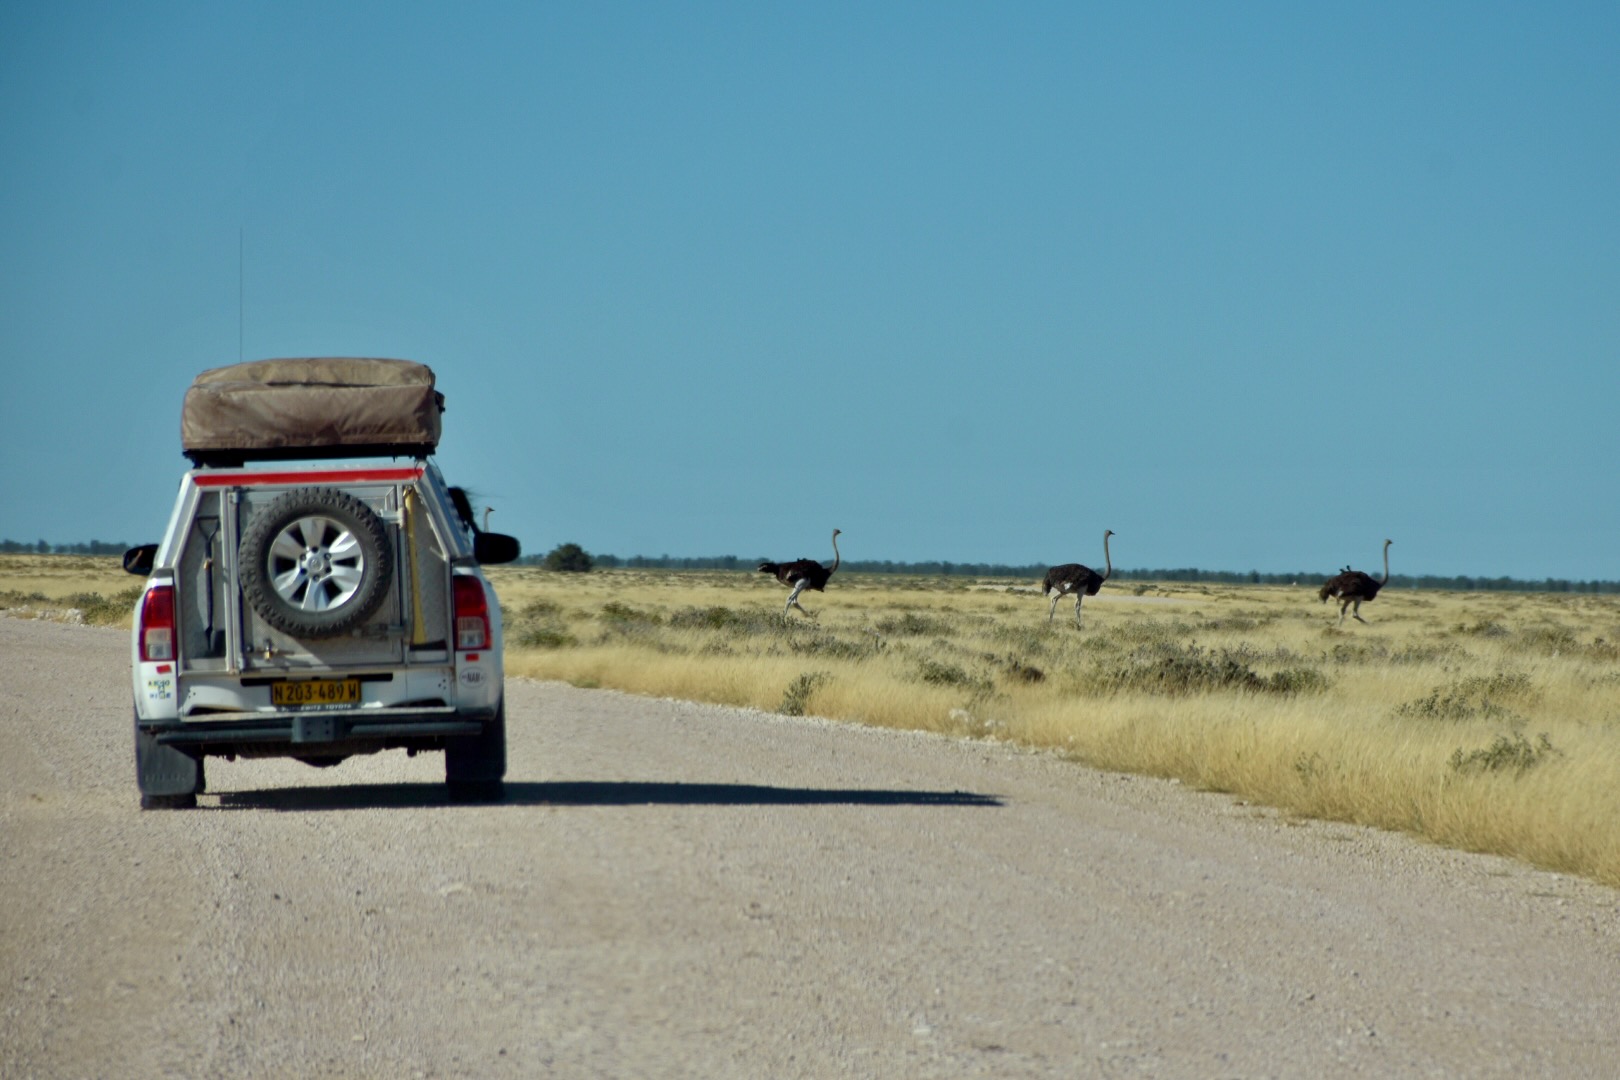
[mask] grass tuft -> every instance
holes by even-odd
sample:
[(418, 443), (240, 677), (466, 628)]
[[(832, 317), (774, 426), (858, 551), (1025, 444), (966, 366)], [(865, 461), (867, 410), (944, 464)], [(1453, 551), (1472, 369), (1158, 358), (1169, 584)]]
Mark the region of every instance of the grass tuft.
[(828, 672), (815, 671), (801, 673), (787, 686), (777, 710), (781, 714), (789, 716), (803, 716), (807, 714), (810, 700), (817, 688), (830, 681), (831, 676)]

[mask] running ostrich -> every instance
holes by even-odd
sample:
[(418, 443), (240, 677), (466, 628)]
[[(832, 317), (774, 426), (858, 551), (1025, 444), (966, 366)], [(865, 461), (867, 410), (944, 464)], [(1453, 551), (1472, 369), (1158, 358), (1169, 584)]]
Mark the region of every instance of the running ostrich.
[(1072, 563), (1052, 567), (1048, 570), (1042, 583), (1042, 594), (1051, 598), (1049, 623), (1053, 620), (1058, 603), (1065, 595), (1075, 595), (1075, 618), (1077, 627), (1081, 626), (1081, 607), (1084, 596), (1097, 594), (1103, 584), (1111, 574), (1111, 559), (1108, 541), (1113, 534), (1112, 530), (1105, 530), (1103, 538), (1106, 568), (1102, 575), (1083, 565)]
[(1326, 581), (1319, 590), (1319, 598), (1325, 603), (1330, 597), (1340, 598), (1341, 610), (1337, 625), (1342, 625), (1347, 608), (1356, 620), (1366, 623), (1359, 613), (1360, 603), (1375, 599), (1381, 589), (1389, 580), (1389, 561), (1388, 550), (1393, 541), (1386, 539), (1383, 546), (1384, 575), (1381, 580), (1372, 578), (1369, 574), (1346, 567), (1343, 571)]
[(788, 616), (792, 608), (796, 607), (807, 616), (812, 615), (798, 601), (799, 594), (806, 588), (823, 591), (832, 574), (839, 568), (841, 558), (836, 541), (842, 530), (835, 528), (832, 533), (832, 544), (835, 554), (834, 564), (829, 568), (812, 559), (804, 558), (785, 563), (761, 562), (757, 568), (758, 572), (771, 574), (782, 584), (792, 589), (784, 609), (784, 619)]

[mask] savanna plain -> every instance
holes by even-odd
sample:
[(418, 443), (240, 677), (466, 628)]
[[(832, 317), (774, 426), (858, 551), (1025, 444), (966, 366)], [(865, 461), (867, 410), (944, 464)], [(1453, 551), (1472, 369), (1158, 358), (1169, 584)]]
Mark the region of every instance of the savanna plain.
[[(1337, 624), (1337, 606), (1318, 603), (1314, 581), (1286, 587), (1113, 582), (1085, 603), (1082, 629), (1065, 600), (1052, 620), (1033, 580), (840, 574), (826, 592), (800, 597), (815, 617), (783, 616), (784, 589), (752, 572), (598, 570), (585, 574), (506, 566), (489, 570), (505, 612), (508, 675), (1017, 744), (1108, 770), (1169, 778), (1297, 815), (1404, 832), (1455, 848), (1511, 856), (1540, 867), (1620, 886), (1620, 597), (1600, 594), (1461, 593), (1388, 589), (1361, 611), (1369, 622)], [(67, 556), (0, 556), (0, 609), (11, 615), (127, 625), (135, 593), (114, 559)]]

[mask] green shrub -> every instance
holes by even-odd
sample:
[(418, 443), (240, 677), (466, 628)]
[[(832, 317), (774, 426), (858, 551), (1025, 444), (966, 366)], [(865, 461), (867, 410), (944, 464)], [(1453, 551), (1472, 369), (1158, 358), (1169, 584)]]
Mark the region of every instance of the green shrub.
[(1533, 698), (1533, 686), (1528, 675), (1522, 673), (1501, 672), (1488, 676), (1472, 676), (1438, 688), (1425, 697), (1397, 706), (1396, 716), (1453, 720), (1488, 718), (1516, 721), (1522, 719), (1504, 705), (1503, 700), (1523, 702)]
[(890, 636), (925, 636), (946, 637), (955, 632), (955, 628), (943, 619), (931, 615), (908, 611), (897, 617), (886, 618), (877, 622), (876, 628), (880, 633)]
[(1565, 627), (1550, 624), (1528, 628), (1519, 634), (1518, 641), (1527, 647), (1555, 655), (1560, 653), (1580, 651), (1580, 644), (1575, 634)]
[(579, 642), (574, 636), (559, 626), (548, 625), (522, 629), (515, 637), (515, 643), (521, 647), (552, 649), (576, 646)]
[(657, 626), (663, 621), (658, 613), (639, 610), (617, 601), (612, 601), (603, 606), (599, 617), (602, 621), (612, 624), (639, 624)]
[(792, 632), (788, 634), (787, 643), (788, 650), (797, 655), (826, 657), (834, 659), (859, 660), (868, 658), (883, 650), (882, 641), (875, 639), (864, 641), (842, 639), (833, 634), (813, 629), (808, 632)]
[(1332, 682), (1317, 669), (1305, 667), (1291, 667), (1280, 670), (1268, 677), (1266, 688), (1271, 692), (1285, 695), (1323, 692), (1330, 688)]
[(670, 615), (669, 622), (670, 627), (681, 629), (724, 631), (743, 634), (779, 633), (782, 628), (782, 621), (778, 612), (759, 609), (747, 610), (737, 610), (721, 605), (687, 608)]
[(832, 676), (826, 672), (813, 671), (803, 673), (794, 679), (785, 690), (778, 712), (788, 716), (805, 716), (811, 698), (817, 688), (830, 680)]
[(961, 687), (978, 692), (988, 691), (992, 687), (987, 679), (977, 677), (959, 665), (929, 657), (918, 658), (916, 669), (917, 679), (931, 685)]
[(1562, 752), (1555, 749), (1546, 733), (1541, 733), (1533, 744), (1520, 731), (1499, 736), (1487, 747), (1466, 752), (1460, 748), (1452, 753), (1449, 763), (1451, 771), (1462, 774), (1511, 771), (1515, 775), (1519, 775), (1555, 756), (1562, 756)]
[(1183, 695), (1222, 689), (1259, 691), (1265, 688), (1265, 680), (1244, 663), (1228, 653), (1211, 653), (1198, 646), (1163, 643), (1138, 649), (1122, 663), (1093, 671), (1085, 681), (1098, 691), (1108, 693), (1133, 691), (1171, 695)]

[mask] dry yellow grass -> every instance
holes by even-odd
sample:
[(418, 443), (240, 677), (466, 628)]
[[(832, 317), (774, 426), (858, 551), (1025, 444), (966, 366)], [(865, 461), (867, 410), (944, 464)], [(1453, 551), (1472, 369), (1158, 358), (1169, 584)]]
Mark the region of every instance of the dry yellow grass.
[[(1620, 887), (1620, 596), (1389, 591), (1363, 609), (1371, 625), (1334, 626), (1335, 609), (1318, 603), (1311, 587), (1112, 584), (1086, 604), (1086, 629), (1076, 631), (1065, 605), (1052, 625), (1032, 582), (841, 575), (828, 592), (802, 598), (818, 618), (782, 617), (785, 589), (750, 573), (613, 570), (577, 576), (515, 566), (490, 570), (506, 614), (509, 673), (594, 687), (1017, 742), (1108, 769), (1164, 776), (1308, 816), (1405, 831), (1449, 846), (1504, 854)], [(94, 605), (95, 621), (126, 624), (135, 584), (113, 559), (0, 555), (0, 609)]]
[(783, 589), (749, 573), (610, 571), (577, 576), (515, 567), (492, 572), (508, 616), (509, 672), (621, 690), (1010, 741), (1050, 749), (1103, 768), (1169, 777), (1309, 816), (1406, 831), (1453, 847), (1504, 854), (1620, 886), (1620, 597), (1389, 591), (1363, 609), (1369, 623), (1335, 627), (1336, 608), (1319, 604), (1311, 587), (1117, 584), (1086, 604), (1086, 629), (1076, 631), (1065, 605), (1051, 625), (1031, 582), (848, 575), (804, 601), (818, 617), (782, 619)]
[(16, 617), (67, 618), (102, 625), (130, 625), (134, 603), (141, 585), (140, 579), (123, 572), (120, 558), (96, 556), (0, 554), (0, 612)]

